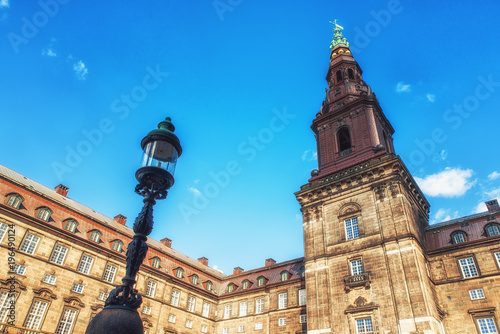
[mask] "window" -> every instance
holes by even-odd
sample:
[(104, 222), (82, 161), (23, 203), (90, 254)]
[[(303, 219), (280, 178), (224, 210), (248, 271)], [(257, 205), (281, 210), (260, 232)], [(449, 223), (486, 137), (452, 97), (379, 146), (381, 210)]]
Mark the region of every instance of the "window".
[(500, 235), (500, 225), (496, 223), (492, 223), (485, 226), (485, 230), (486, 234), (488, 237)]
[(146, 304), (143, 308), (142, 313), (148, 315), (152, 314), (151, 313), (151, 307), (147, 305)]
[(212, 291), (212, 283), (211, 281), (207, 281), (205, 286), (206, 288), (206, 290), (211, 291)]
[(2, 241), (6, 233), (8, 225), (0, 222), (0, 242)]
[(100, 291), (98, 297), (98, 299), (102, 301), (106, 301), (107, 297), (108, 299), (109, 294), (103, 291)]
[(89, 239), (90, 240), (94, 242), (99, 243), (102, 234), (98, 231), (96, 230), (94, 230), (90, 232)]
[(181, 278), (182, 280), (184, 271), (182, 268), (177, 268), (175, 271), (175, 275), (177, 278)]
[(194, 285), (198, 285), (199, 277), (196, 275), (192, 275), (191, 278), (191, 283)]
[(263, 328), (263, 323), (261, 322), (256, 322), (255, 325), (255, 330), (262, 330)]
[(172, 314), (170, 314), (168, 318), (168, 321), (172, 323), (175, 323), (176, 321), (176, 316)]
[(345, 220), (345, 225), (346, 239), (349, 240), (360, 237), (359, 236), (359, 230), (358, 221), (357, 217), (356, 217)]
[(477, 321), (479, 329), (481, 334), (496, 334), (498, 333), (494, 319), (492, 317), (488, 317), (486, 318), (478, 318)]
[(287, 308), (288, 304), (287, 295), (286, 291), (285, 293), (282, 293), (278, 294), (278, 308), (281, 309)]
[(357, 333), (359, 334), (363, 334), (368, 333), (366, 334), (371, 334), (375, 333), (373, 331), (372, 319), (370, 318), (365, 318), (363, 319), (357, 319), (356, 322)]
[(10, 306), (14, 304), (15, 300), (15, 295), (10, 293), (6, 291), (0, 291), (0, 323), (8, 321), (7, 320), (6, 321), (8, 313), (9, 315)]
[(146, 296), (154, 298), (153, 297), (155, 296), (156, 286), (157, 288), (157, 283), (154, 281), (149, 280), (147, 283), (146, 290)]
[(228, 286), (228, 293), (234, 292), (235, 288), (235, 285), (232, 283), (231, 282)]
[(459, 263), (463, 277), (466, 278), (476, 277), (479, 276), (474, 259), (472, 258), (474, 257), (469, 257), (465, 258), (459, 259)]
[(76, 317), (78, 312), (76, 310), (69, 308), (64, 308), (62, 315), (56, 330), (55, 334), (66, 334), (71, 333), (71, 331), (75, 322)]
[(261, 276), (257, 278), (257, 286), (264, 286), (265, 284), (265, 277), (263, 276)]
[(62, 265), (64, 261), (66, 255), (68, 251), (68, 248), (63, 246), (59, 244), (57, 244), (55, 245), (50, 258), (50, 262), (52, 262), (59, 265)]
[(43, 282), (53, 285), (56, 283), (57, 277), (53, 275), (49, 274), (46, 274), (44, 277)]
[(170, 304), (174, 306), (178, 306), (180, 297), (180, 291), (176, 290), (173, 290), (171, 296)]
[(348, 78), (350, 79), (354, 79), (354, 72), (350, 67), (348, 70)]
[(242, 289), (247, 289), (250, 287), (250, 283), (249, 280), (244, 280), (242, 283)]
[(193, 322), (190, 320), (186, 320), (185, 327), (190, 328), (192, 328)]
[(202, 325), (201, 328), (201, 332), (203, 333), (207, 333), (208, 331), (208, 327), (206, 325)]
[(73, 233), (76, 233), (76, 230), (78, 226), (78, 223), (73, 219), (69, 219), (65, 221), (64, 229)]
[(195, 302), (196, 300), (194, 296), (188, 296), (187, 305), (187, 310), (190, 312), (194, 312), (195, 308)]
[(306, 304), (306, 289), (299, 289), (298, 292), (299, 306), (307, 305)]
[(278, 321), (278, 325), (281, 326), (285, 326), (286, 324), (286, 318), (279, 318)]
[(466, 233), (462, 231), (456, 231), (451, 234), (452, 245), (453, 244), (457, 244), (466, 242)]
[(342, 75), (340, 70), (339, 69), (336, 73), (336, 79), (337, 83), (340, 83), (342, 80)]
[(494, 254), (495, 258), (497, 262), (498, 267), (500, 268), (500, 252), (498, 252)]
[(299, 317), (299, 322), (302, 323), (307, 323), (307, 315), (305, 314), (301, 314)]
[(123, 246), (123, 242), (120, 240), (114, 240), (112, 243), (112, 250), (119, 252), (122, 252)]
[(12, 272), (13, 272), (20, 275), (24, 275), (26, 271), (26, 267), (22, 265), (18, 264), (14, 264), (14, 266), (12, 268)]
[(117, 269), (117, 267), (109, 264), (107, 264), (105, 268), (103, 276), (103, 280), (112, 283), (114, 280)]
[(231, 311), (232, 305), (228, 304), (230, 305), (225, 305), (224, 312), (224, 319), (227, 319), (231, 317)]
[(40, 300), (34, 300), (28, 312), (28, 314), (24, 323), (23, 326), (28, 329), (32, 329), (36, 330), (40, 329), (43, 318), (49, 302), (47, 302)]
[(281, 277), (281, 281), (287, 281), (289, 278), (289, 272), (287, 271), (283, 271), (283, 273), (282, 271), (280, 275)]
[(46, 207), (42, 207), (38, 209), (36, 217), (41, 219), (45, 221), (49, 221), (50, 217), (52, 213), (52, 211), (48, 208)]
[(247, 314), (247, 303), (245, 300), (244, 302), (240, 302), (239, 309), (239, 316), (246, 316)]
[(161, 261), (158, 257), (154, 257), (151, 261), (151, 266), (158, 269), (160, 268)]
[(485, 297), (483, 289), (476, 289), (472, 290), (469, 290), (470, 299), (473, 300), (482, 299), (486, 298)]
[(207, 317), (209, 316), (210, 308), (210, 304), (206, 302), (204, 302), (202, 308), (202, 315), (203, 317)]
[(73, 292), (82, 293), (83, 293), (84, 287), (82, 284), (74, 283), (72, 289)]
[(245, 332), (245, 325), (239, 325), (238, 328), (238, 332), (240, 333)]
[(24, 252), (28, 254), (33, 254), (40, 239), (41, 238), (31, 233), (27, 233), (27, 234), (22, 244), (21, 243), (20, 251)]
[(228, 327), (224, 327), (222, 333), (225, 334), (229, 334), (229, 328)]
[(18, 194), (10, 194), (7, 196), (6, 205), (7, 205), (12, 207), (16, 209), (19, 209), (24, 199)]
[(360, 275), (364, 273), (363, 268), (362, 261), (361, 259), (358, 259), (350, 261), (351, 273), (352, 276)]
[(349, 128), (344, 126), (339, 129), (337, 133), (337, 137), (339, 149), (339, 153), (341, 157), (351, 153), (351, 141)]
[(93, 262), (93, 258), (89, 256), (85, 255), (82, 255), (82, 257), (78, 266), (77, 271), (84, 274), (89, 274)]
[(264, 298), (258, 298), (260, 299), (256, 299), (256, 314), (259, 314), (264, 312)]

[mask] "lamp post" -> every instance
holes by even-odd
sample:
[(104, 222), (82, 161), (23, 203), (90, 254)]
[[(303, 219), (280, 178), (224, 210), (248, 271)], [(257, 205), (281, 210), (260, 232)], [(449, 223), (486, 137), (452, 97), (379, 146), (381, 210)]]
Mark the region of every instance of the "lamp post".
[(183, 153), (178, 137), (173, 133), (175, 128), (168, 116), (164, 121), (160, 122), (157, 129), (152, 130), (140, 143), (143, 150), (143, 156), (140, 167), (136, 173), (136, 178), (139, 183), (134, 191), (144, 197), (144, 206), (135, 221), (133, 228), (135, 234), (128, 246), (126, 254), (126, 276), (121, 280), (123, 284), (112, 290), (107, 299), (103, 310), (93, 318), (86, 330), (86, 334), (143, 334), (144, 330), (141, 319), (137, 310), (142, 303), (142, 298), (136, 289), (134, 289), (135, 279), (140, 267), (146, 256), (148, 248), (146, 241), (153, 228), (153, 207), (157, 200), (165, 199), (169, 188), (174, 184), (174, 174), (177, 158)]

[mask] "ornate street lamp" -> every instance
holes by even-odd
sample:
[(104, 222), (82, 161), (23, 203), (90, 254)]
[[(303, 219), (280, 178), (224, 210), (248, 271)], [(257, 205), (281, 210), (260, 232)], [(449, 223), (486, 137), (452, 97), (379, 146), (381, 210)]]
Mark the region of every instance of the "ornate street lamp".
[(146, 241), (153, 228), (153, 207), (157, 200), (166, 198), (168, 189), (175, 183), (173, 175), (178, 157), (183, 153), (178, 137), (173, 133), (175, 128), (168, 116), (166, 119), (158, 124), (158, 129), (152, 130), (142, 141), (143, 156), (140, 167), (136, 173), (138, 184), (134, 191), (144, 197), (144, 206), (135, 221), (133, 228), (135, 235), (127, 248), (126, 257), (126, 274), (122, 281), (122, 285), (116, 287), (109, 295), (105, 303), (104, 309), (92, 319), (85, 334), (133, 334), (143, 334), (144, 330), (141, 319), (137, 310), (142, 302), (142, 298), (136, 289), (134, 289), (135, 279), (140, 267), (146, 256), (148, 248)]

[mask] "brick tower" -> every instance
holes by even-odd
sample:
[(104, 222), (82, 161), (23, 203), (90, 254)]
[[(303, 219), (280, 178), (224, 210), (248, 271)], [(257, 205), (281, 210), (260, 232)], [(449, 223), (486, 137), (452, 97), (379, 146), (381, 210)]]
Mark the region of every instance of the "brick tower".
[(362, 70), (352, 55), (347, 40), (342, 36), (341, 27), (334, 22), (334, 36), (331, 46), (330, 64), (326, 78), (328, 86), (324, 102), (312, 125), (317, 142), (318, 170), (313, 170), (311, 180), (296, 193), (303, 215), (307, 301), (308, 333), (442, 333), (441, 317), (442, 313), (436, 301), (434, 288), (426, 270), (426, 255), (425, 228), (428, 224), (429, 205), (399, 156), (395, 155), (392, 139), (394, 131), (384, 114), (375, 95), (362, 78)]

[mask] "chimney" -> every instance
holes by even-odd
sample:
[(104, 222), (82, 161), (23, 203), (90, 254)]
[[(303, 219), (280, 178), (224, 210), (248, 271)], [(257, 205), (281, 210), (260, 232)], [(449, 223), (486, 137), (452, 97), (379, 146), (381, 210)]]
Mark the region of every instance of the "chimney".
[(168, 238), (164, 238), (160, 240), (161, 244), (169, 248), (171, 248), (172, 244), (172, 240)]
[(265, 260), (265, 267), (269, 267), (274, 265), (275, 263), (276, 265), (276, 261), (274, 259), (270, 258), (269, 258)]
[(209, 259), (205, 257), (202, 257), (198, 258), (198, 261), (203, 264), (203, 265), (208, 266)]
[(244, 270), (243, 268), (239, 267), (235, 267), (233, 270), (233, 275), (237, 275), (242, 273)]
[(497, 199), (493, 199), (495, 200), (486, 201), (485, 203), (488, 211), (496, 211), (500, 210), (500, 207)]
[(54, 189), (56, 192), (57, 193), (65, 197), (67, 197), (67, 196), (69, 189), (69, 188), (61, 184), (58, 184)]
[(118, 215), (114, 217), (114, 221), (121, 225), (125, 226), (127, 221), (127, 217), (123, 215), (119, 214)]

